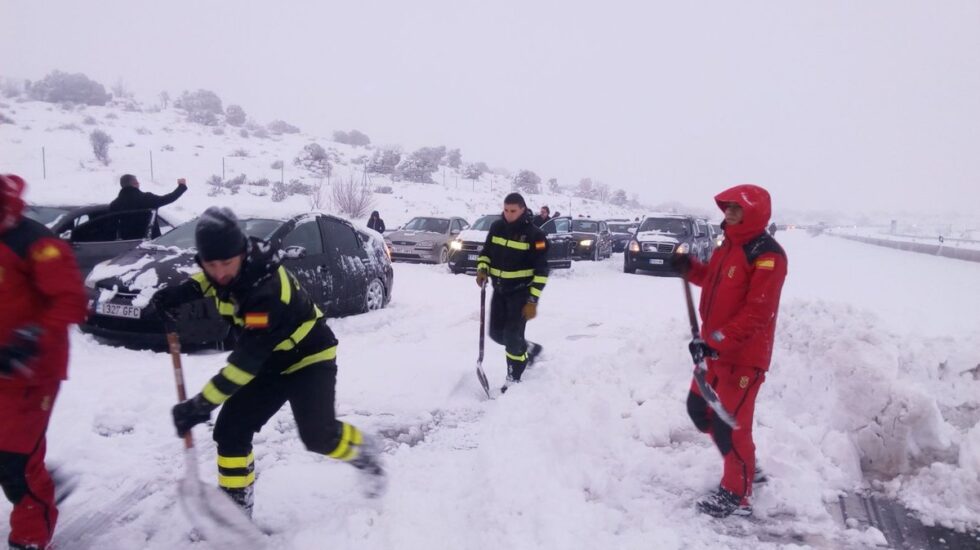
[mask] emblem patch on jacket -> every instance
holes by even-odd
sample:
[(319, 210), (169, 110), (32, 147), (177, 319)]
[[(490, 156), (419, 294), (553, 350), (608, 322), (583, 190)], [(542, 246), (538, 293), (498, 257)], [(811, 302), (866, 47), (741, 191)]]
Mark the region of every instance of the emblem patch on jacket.
[(736, 266), (730, 266), (730, 267), (727, 273), (728, 278), (734, 278), (734, 275), (736, 271)]
[(39, 262), (43, 262), (53, 260), (58, 258), (62, 255), (60, 251), (54, 244), (48, 244), (36, 250), (32, 254), (32, 260)]
[(749, 383), (749, 377), (745, 376), (742, 376), (739, 380), (739, 387), (742, 389), (748, 388), (747, 387)]
[(775, 266), (775, 260), (770, 258), (771, 259), (762, 259), (756, 260), (754, 266), (758, 269), (773, 270)]
[(536, 241), (534, 245), (536, 251), (537, 250), (544, 250), (546, 247), (546, 241)]
[(252, 329), (261, 329), (268, 328), (269, 324), (269, 313), (245, 313), (245, 327)]

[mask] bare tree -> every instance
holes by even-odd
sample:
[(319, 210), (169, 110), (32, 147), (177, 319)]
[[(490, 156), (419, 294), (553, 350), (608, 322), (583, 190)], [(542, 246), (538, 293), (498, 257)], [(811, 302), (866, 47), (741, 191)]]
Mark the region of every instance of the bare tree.
[(113, 140), (108, 134), (101, 130), (96, 129), (92, 131), (89, 137), (95, 158), (105, 165), (109, 165), (111, 162), (108, 155), (108, 149)]
[(166, 91), (162, 91), (159, 95), (160, 103), (162, 109), (167, 109), (170, 103), (170, 94)]
[(316, 180), (311, 186), (311, 190), (308, 197), (312, 211), (321, 211), (326, 200), (325, 193), (325, 180), (321, 177)]
[(351, 218), (359, 218), (364, 217), (374, 204), (373, 194), (368, 184), (355, 181), (354, 176), (350, 175), (346, 180), (340, 179), (331, 187), (331, 201), (334, 210)]

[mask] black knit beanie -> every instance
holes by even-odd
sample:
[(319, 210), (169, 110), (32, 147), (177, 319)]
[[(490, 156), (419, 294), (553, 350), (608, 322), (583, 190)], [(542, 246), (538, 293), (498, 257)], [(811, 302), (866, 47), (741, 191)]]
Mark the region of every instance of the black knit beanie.
[(505, 197), (504, 202), (506, 204), (512, 204), (521, 206), (522, 208), (526, 208), (526, 204), (525, 200), (522, 195), (516, 192), (512, 192)]
[(245, 253), (247, 240), (245, 235), (238, 225), (238, 219), (230, 209), (223, 207), (210, 207), (200, 217), (195, 230), (195, 238), (199, 257), (201, 261), (209, 261), (227, 259)]

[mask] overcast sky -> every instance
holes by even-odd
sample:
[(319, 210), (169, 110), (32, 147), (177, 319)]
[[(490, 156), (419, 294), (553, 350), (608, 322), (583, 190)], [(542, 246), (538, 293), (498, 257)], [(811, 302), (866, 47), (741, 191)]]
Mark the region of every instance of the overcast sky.
[(260, 122), (281, 118), (315, 133), (357, 127), (379, 144), (396, 143), (409, 148), (441, 144), (461, 148), (465, 159), (513, 169), (527, 168), (568, 185), (586, 176), (641, 193), (648, 202), (679, 199), (703, 206), (715, 192), (736, 183), (755, 182), (771, 190), (778, 209), (953, 209), (975, 213), (980, 200), (980, 0), (663, 2), (462, 0), (257, 2), (237, 0), (106, 1), (0, 0), (1, 75), (38, 79), (53, 69), (83, 72), (109, 86), (120, 79), (146, 101), (163, 90), (212, 89), (227, 103), (239, 103)]

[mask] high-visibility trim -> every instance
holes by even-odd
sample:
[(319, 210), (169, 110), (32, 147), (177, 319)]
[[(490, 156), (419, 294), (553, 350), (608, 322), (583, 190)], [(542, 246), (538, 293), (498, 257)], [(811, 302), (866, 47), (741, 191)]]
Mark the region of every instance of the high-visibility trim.
[(250, 382), (255, 376), (232, 364), (229, 364), (221, 370), (221, 374), (230, 381), (241, 386)]
[(327, 454), (328, 457), (344, 461), (351, 461), (359, 455), (358, 448), (363, 441), (363, 436), (357, 428), (344, 422), (341, 438), (336, 448), (331, 452)]
[(775, 266), (775, 259), (759, 259), (761, 260), (756, 260), (755, 264), (754, 264), (756, 268), (764, 269), (773, 270)]
[(500, 237), (495, 236), (491, 238), (491, 242), (498, 245), (519, 250), (530, 250), (530, 243), (514, 241)]
[(477, 258), (478, 263), (485, 263), (489, 265), (490, 261), (491, 261), (489, 257), (487, 256), (482, 256), (482, 255)]
[(317, 353), (305, 357), (282, 372), (283, 375), (292, 373), (305, 367), (318, 362), (332, 360), (336, 358), (337, 346), (332, 347)]
[(227, 476), (219, 474), (218, 477), (218, 485), (221, 487), (231, 489), (239, 489), (251, 486), (255, 480), (255, 472), (251, 472), (245, 476)]
[(220, 315), (230, 317), (236, 325), (244, 325), (245, 323), (244, 319), (235, 315), (235, 305), (230, 302), (221, 301), (216, 298), (215, 301), (217, 309)]
[(208, 295), (209, 291), (212, 291), (212, 286), (208, 280), (203, 272), (199, 272), (192, 275), (191, 279), (198, 283), (200, 287), (203, 294)]
[(321, 314), (308, 321), (303, 323), (285, 340), (284, 340), (274, 347), (274, 351), (287, 351), (292, 349), (304, 339), (314, 327), (317, 321), (322, 315)]
[(279, 266), (278, 271), (281, 287), (280, 299), (282, 303), (289, 304), (291, 300), (291, 292), (292, 284), (284, 267)]
[(537, 275), (533, 277), (532, 283), (546, 284), (548, 281), (548, 277), (546, 276), (537, 276)]
[(222, 392), (214, 385), (213, 381), (209, 381), (202, 390), (202, 394), (206, 400), (215, 405), (220, 405), (229, 398), (229, 395)]
[(530, 293), (532, 296), (539, 297), (542, 295), (542, 291), (539, 289), (535, 287), (531, 287), (530, 289)]
[(490, 274), (497, 277), (505, 279), (510, 279), (532, 277), (534, 276), (534, 270), (532, 269), (515, 271), (504, 271), (494, 268), (490, 268)]
[(254, 453), (249, 453), (249, 455), (245, 457), (227, 457), (219, 455), (217, 457), (217, 463), (218, 467), (231, 469), (240, 468), (247, 468), (254, 463)]
[(528, 355), (525, 351), (525, 353), (521, 355), (514, 355), (509, 353), (505, 351), (505, 354), (507, 358), (512, 360), (517, 361), (523, 362), (527, 360)]

